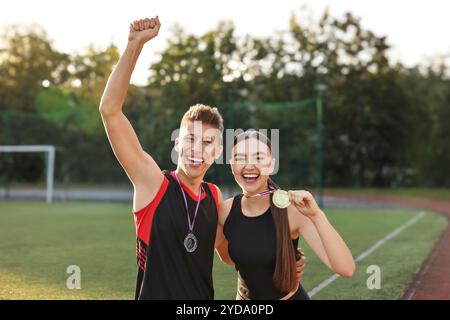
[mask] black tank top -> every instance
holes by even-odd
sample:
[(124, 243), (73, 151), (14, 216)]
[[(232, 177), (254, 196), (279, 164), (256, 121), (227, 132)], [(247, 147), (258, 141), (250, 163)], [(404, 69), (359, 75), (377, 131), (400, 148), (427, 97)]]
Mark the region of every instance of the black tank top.
[[(193, 233), (198, 240), (197, 249), (192, 253), (188, 253), (184, 246), (184, 240), (189, 231), (186, 209), (180, 187), (172, 172), (164, 171), (164, 180), (154, 200), (144, 208), (134, 213), (135, 222), (137, 231), (137, 257), (138, 271), (135, 298), (140, 299), (188, 300), (193, 299), (206, 300), (214, 298), (212, 272), (214, 253), (214, 247), (218, 218), (218, 200), (216, 187), (209, 183), (201, 183), (204, 191), (195, 222)], [(185, 191), (191, 217), (193, 219), (197, 198), (187, 187), (183, 185)]]
[[(228, 242), (228, 248), (230, 257), (235, 263), (235, 267), (237, 271), (240, 284), (239, 290), (249, 299), (262, 299), (269, 300), (280, 299), (288, 294), (288, 292), (283, 292), (274, 285), (273, 280), (273, 274), (275, 269), (276, 257), (276, 236), (275, 227), (270, 208), (264, 214), (254, 217), (249, 217), (244, 215), (241, 208), (241, 200), (243, 195), (242, 194), (235, 197), (229, 214), (223, 228), (224, 234)], [(296, 250), (298, 245), (298, 238), (292, 241), (293, 245), (293, 250)]]

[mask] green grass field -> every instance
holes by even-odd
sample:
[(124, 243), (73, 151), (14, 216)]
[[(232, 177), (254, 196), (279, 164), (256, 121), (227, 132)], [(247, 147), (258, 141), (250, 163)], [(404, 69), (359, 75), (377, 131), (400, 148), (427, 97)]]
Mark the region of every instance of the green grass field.
[[(135, 232), (130, 204), (83, 203), (58, 203), (50, 205), (36, 202), (0, 202), (0, 299), (133, 299), (136, 269), (135, 264)], [(354, 277), (349, 279), (340, 278), (316, 295), (313, 299), (398, 299), (412, 276), (419, 267), (447, 225), (447, 220), (439, 215), (427, 213), (424, 217), (385, 244), (357, 265), (357, 271)], [(326, 210), (329, 219), (347, 242), (355, 257), (417, 214), (417, 211)], [(216, 256), (214, 271), (214, 283), (217, 299), (235, 299), (236, 275), (234, 269), (222, 264)], [(317, 259), (301, 240), (300, 245), (305, 251), (308, 259), (303, 282), (304, 287), (309, 291), (332, 274)], [(373, 264), (381, 267), (381, 290), (370, 290), (366, 288), (366, 267)], [(66, 268), (70, 265), (78, 265), (81, 269), (81, 290), (70, 290), (66, 288)]]
[(325, 193), (329, 195), (369, 195), (392, 196), (414, 199), (424, 199), (442, 201), (450, 201), (450, 188), (326, 188)]

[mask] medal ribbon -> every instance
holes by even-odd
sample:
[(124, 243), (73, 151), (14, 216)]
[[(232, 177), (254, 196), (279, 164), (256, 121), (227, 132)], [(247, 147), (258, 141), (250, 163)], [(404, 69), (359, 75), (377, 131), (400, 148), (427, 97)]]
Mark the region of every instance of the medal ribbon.
[(182, 186), (181, 185), (180, 181), (176, 172), (174, 172), (175, 174), (175, 176), (180, 187), (183, 197), (186, 209), (188, 221), (188, 224), (190, 233), (193, 233), (194, 226), (200, 203), (203, 190), (201, 184), (200, 187), (199, 194), (195, 211), (193, 220), (192, 223), (190, 217), (189, 212), (188, 205), (186, 196)]
[(259, 194), (251, 195), (245, 195), (245, 197), (250, 198), (252, 198), (262, 196), (269, 194), (270, 194), (276, 191), (277, 189), (270, 185), (269, 184), (269, 189), (263, 192), (257, 193)]

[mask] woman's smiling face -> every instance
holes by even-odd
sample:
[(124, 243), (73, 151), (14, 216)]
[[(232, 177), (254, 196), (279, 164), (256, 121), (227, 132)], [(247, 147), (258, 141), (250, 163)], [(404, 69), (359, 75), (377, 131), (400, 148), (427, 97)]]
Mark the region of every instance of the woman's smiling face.
[(243, 189), (244, 193), (251, 195), (266, 190), (268, 185), (267, 181), (274, 168), (275, 161), (272, 156), (271, 150), (267, 144), (255, 137), (249, 137), (238, 142), (232, 149), (232, 158), (230, 161), (233, 175), (239, 186)]

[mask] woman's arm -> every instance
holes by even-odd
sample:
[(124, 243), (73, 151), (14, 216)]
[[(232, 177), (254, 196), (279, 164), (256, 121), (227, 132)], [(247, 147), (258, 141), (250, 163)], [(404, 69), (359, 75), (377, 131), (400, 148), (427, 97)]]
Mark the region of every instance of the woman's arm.
[(224, 236), (223, 233), (223, 228), (219, 225), (218, 224), (216, 239), (216, 243), (215, 247), (216, 251), (220, 258), (222, 262), (231, 266), (234, 266), (234, 262), (229, 255), (228, 248), (228, 242)]
[(228, 248), (228, 242), (223, 232), (223, 227), (231, 209), (233, 198), (224, 201), (220, 189), (218, 193), (220, 206), (218, 223), (216, 235), (215, 247), (216, 251), (220, 258), (222, 262), (232, 266), (234, 266), (234, 263), (229, 255)]
[[(336, 231), (328, 220), (324, 212), (320, 209), (312, 195), (306, 191), (289, 191), (289, 198), (294, 207), (297, 211), (296, 218), (300, 227), (300, 232), (302, 236), (314, 252), (321, 260), (325, 264), (334, 272), (345, 277), (349, 277), (353, 275), (356, 267), (355, 262), (349, 249), (344, 241)], [(297, 215), (299, 211), (302, 215)]]

